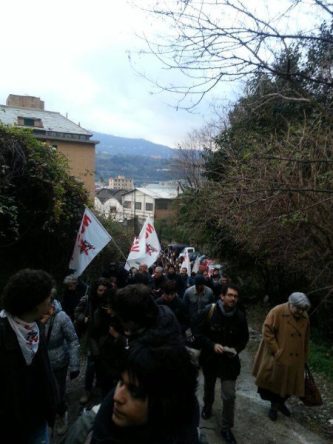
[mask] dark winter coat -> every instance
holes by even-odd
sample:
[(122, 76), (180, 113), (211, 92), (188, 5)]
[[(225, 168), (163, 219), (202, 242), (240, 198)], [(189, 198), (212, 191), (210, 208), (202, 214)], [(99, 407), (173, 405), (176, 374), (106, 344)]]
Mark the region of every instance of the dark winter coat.
[(172, 300), (170, 301), (165, 300), (163, 297), (158, 298), (155, 302), (159, 305), (163, 305), (169, 307), (175, 315), (177, 319), (180, 324), (183, 331), (185, 331), (189, 326), (189, 320), (185, 308), (184, 304), (181, 299), (177, 296)]
[[(204, 370), (211, 371), (224, 380), (236, 380), (240, 372), (240, 362), (238, 354), (244, 349), (249, 339), (249, 334), (247, 322), (245, 314), (240, 309), (236, 308), (235, 313), (230, 317), (225, 316), (220, 308), (219, 304), (216, 304), (211, 316), (209, 316), (210, 306), (206, 307), (199, 315), (195, 322), (196, 326), (192, 330), (198, 341), (201, 347), (200, 364)], [(214, 352), (214, 346), (216, 343), (236, 349), (237, 355), (233, 357), (226, 353), (218, 354)]]
[(51, 370), (43, 335), (40, 334), (39, 348), (31, 364), (27, 366), (25, 361), (16, 336), (7, 319), (0, 317), (0, 434), (0, 443), (26, 444), (28, 436), (47, 421), (50, 425), (54, 423), (56, 408), (56, 387)]
[(182, 279), (180, 275), (176, 273), (168, 273), (166, 276), (168, 281), (174, 281), (176, 286), (176, 290), (177, 294), (179, 294), (183, 292), (184, 284)]
[(134, 335), (130, 336), (129, 340), (133, 341), (139, 338), (141, 339), (145, 337), (150, 338), (150, 336), (154, 336), (165, 337), (166, 340), (178, 340), (184, 343), (181, 327), (175, 315), (172, 310), (168, 307), (163, 305), (158, 305), (158, 314), (155, 323), (148, 328), (145, 329), (138, 332)]
[(75, 325), (82, 325), (86, 316), (89, 319), (85, 325), (85, 343), (89, 352), (93, 357), (97, 357), (100, 353), (100, 339), (105, 337), (108, 333), (110, 325), (110, 316), (102, 307), (107, 300), (104, 298), (94, 303), (91, 296), (84, 295), (81, 299), (75, 310)]
[(63, 294), (61, 302), (63, 310), (64, 310), (71, 319), (73, 322), (74, 320), (74, 312), (81, 299), (84, 295), (86, 291), (86, 286), (80, 282), (76, 286), (75, 290), (70, 290), (66, 287)]
[(163, 275), (159, 276), (161, 277), (154, 277), (153, 275), (152, 282), (152, 292), (154, 299), (156, 299), (160, 297), (162, 295), (163, 291), (163, 287), (167, 280), (165, 276)]

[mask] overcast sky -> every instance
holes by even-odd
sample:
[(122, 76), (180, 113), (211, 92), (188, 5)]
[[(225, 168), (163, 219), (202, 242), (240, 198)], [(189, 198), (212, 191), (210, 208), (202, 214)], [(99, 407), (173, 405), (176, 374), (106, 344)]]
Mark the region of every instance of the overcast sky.
[[(128, 51), (139, 49), (142, 44), (136, 35), (143, 30), (149, 34), (154, 29), (154, 23), (129, 6), (125, 0), (35, 0), (28, 2), (24, 0), (4, 1), (1, 6), (0, 49), (1, 56), (0, 87), (0, 103), (5, 104), (7, 96), (11, 93), (36, 96), (45, 101), (45, 109), (60, 112), (87, 129), (125, 137), (138, 137), (175, 147), (193, 129), (200, 127), (208, 117), (207, 112), (208, 108), (204, 106), (194, 114), (183, 111), (178, 111), (169, 104), (176, 103), (174, 99), (162, 94), (152, 94), (153, 86), (133, 70), (128, 59)], [(157, 66), (157, 62), (145, 60), (145, 67), (153, 73)]]
[[(1, 57), (0, 86), (0, 103), (4, 104), (9, 93), (37, 96), (44, 100), (46, 109), (60, 112), (87, 129), (125, 137), (138, 137), (174, 147), (185, 139), (188, 133), (203, 126), (211, 117), (210, 101), (218, 96), (226, 103), (234, 93), (229, 85), (223, 85), (212, 93), (193, 114), (175, 108), (176, 99), (165, 94), (152, 94), (153, 86), (133, 70), (128, 59), (128, 51), (140, 50), (142, 43), (136, 35), (145, 32), (148, 36), (160, 29), (160, 24), (129, 6), (126, 0), (33, 0), (29, 2), (25, 0), (3, 0), (1, 7), (0, 44)], [(157, 60), (145, 58), (140, 68), (153, 78), (157, 78), (160, 72)]]

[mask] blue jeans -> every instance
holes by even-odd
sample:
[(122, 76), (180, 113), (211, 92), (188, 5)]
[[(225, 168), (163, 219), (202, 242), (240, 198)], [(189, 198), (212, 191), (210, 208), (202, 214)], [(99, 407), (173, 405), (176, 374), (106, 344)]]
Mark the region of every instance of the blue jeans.
[(27, 441), (27, 444), (49, 444), (48, 427), (46, 422), (41, 426), (36, 430), (36, 431), (31, 434)]

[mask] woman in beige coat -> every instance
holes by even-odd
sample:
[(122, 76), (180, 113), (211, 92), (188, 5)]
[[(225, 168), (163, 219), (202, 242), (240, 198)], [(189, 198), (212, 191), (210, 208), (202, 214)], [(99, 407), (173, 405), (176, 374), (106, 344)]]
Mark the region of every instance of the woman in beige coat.
[(300, 397), (304, 396), (304, 366), (307, 359), (309, 339), (309, 319), (306, 313), (310, 306), (310, 302), (304, 293), (296, 292), (289, 296), (288, 302), (274, 307), (268, 314), (264, 322), (262, 331), (263, 337), (255, 358), (253, 371), (260, 396), (266, 400), (271, 401), (271, 407), (268, 415), (271, 420), (276, 421), (278, 409), (286, 416), (290, 416), (290, 412), (285, 404), (286, 399), (292, 395)]

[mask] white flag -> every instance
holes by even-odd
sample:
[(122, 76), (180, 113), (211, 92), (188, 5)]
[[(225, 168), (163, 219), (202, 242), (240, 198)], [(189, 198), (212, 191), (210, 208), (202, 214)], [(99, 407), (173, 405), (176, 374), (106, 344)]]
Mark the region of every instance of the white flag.
[(138, 237), (134, 239), (127, 261), (125, 268), (128, 269), (133, 266), (138, 268), (140, 264), (144, 263), (149, 267), (156, 261), (160, 253), (161, 249), (157, 234), (152, 221), (148, 216), (146, 220)]
[(129, 270), (132, 267), (138, 268), (142, 258), (144, 257), (146, 248), (145, 240), (144, 236), (140, 237), (141, 236), (134, 238), (130, 251), (130, 252), (125, 265), (125, 269)]
[(197, 256), (193, 265), (192, 271), (196, 273), (198, 273), (199, 269), (200, 261), (200, 256)]
[(84, 212), (81, 224), (79, 229), (71, 259), (68, 267), (73, 270), (75, 276), (80, 276), (88, 265), (103, 248), (110, 242), (112, 238), (92, 212), (87, 207)]
[(191, 265), (190, 263), (189, 254), (187, 250), (185, 252), (184, 259), (181, 265), (182, 268), (186, 268), (187, 270), (187, 274), (190, 278), (191, 274)]

